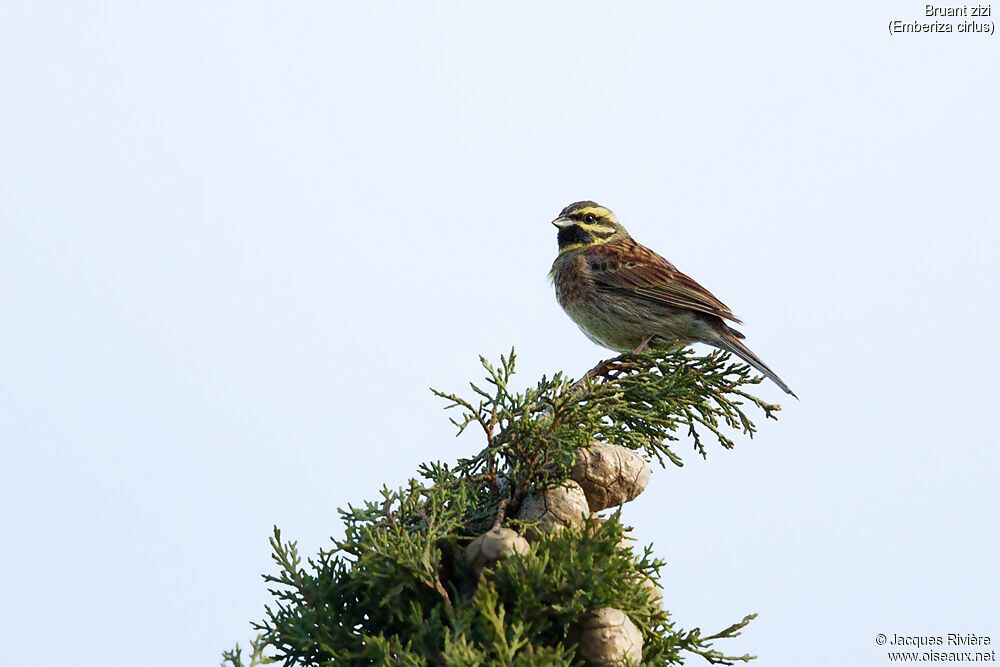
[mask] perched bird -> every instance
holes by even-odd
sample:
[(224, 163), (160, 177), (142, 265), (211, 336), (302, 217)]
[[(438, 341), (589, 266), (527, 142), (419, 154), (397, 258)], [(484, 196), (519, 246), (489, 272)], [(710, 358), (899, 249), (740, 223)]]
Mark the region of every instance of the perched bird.
[(744, 335), (727, 325), (726, 321), (740, 323), (731, 310), (707, 290), (659, 255), (634, 240), (610, 210), (591, 201), (579, 201), (566, 206), (552, 223), (559, 229), (557, 237), (559, 252), (550, 272), (558, 301), (570, 317), (593, 342), (616, 351), (641, 351), (647, 347), (669, 348), (694, 342), (706, 343), (737, 355), (773, 381), (788, 394), (796, 396), (780, 377), (740, 341)]

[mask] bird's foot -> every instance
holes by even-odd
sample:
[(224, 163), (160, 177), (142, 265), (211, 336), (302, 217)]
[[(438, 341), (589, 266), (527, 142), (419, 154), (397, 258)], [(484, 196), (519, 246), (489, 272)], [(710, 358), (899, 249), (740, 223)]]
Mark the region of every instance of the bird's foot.
[(582, 388), (585, 384), (587, 380), (599, 377), (607, 378), (611, 376), (611, 371), (613, 370), (616, 359), (606, 359), (601, 361), (589, 371), (573, 385), (572, 390), (576, 391)]

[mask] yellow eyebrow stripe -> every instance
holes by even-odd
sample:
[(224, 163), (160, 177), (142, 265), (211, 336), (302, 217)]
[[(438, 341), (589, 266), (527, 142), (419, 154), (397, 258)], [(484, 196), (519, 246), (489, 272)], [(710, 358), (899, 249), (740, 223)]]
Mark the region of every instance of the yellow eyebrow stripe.
[(609, 210), (600, 206), (589, 206), (573, 212), (571, 216), (575, 217), (579, 216), (581, 217), (592, 214), (600, 218), (604, 218), (617, 223), (617, 220), (613, 213)]

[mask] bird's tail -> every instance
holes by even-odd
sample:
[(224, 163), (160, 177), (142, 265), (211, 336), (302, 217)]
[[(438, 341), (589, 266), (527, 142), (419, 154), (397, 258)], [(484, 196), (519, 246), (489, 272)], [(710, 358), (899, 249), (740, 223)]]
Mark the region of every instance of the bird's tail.
[(743, 337), (731, 329), (725, 333), (721, 334), (712, 344), (738, 356), (762, 373), (776, 384), (784, 391), (793, 397), (798, 398), (785, 382), (746, 346), (736, 336)]

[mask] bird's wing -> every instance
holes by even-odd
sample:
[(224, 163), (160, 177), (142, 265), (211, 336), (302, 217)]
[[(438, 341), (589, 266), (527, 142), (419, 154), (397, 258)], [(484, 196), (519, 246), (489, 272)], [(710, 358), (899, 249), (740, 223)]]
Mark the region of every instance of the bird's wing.
[(638, 296), (674, 307), (688, 309), (716, 316), (737, 323), (741, 323), (726, 305), (698, 283), (677, 269), (669, 262), (651, 250), (630, 239), (623, 243), (617, 243), (599, 246), (593, 249), (589, 264), (590, 274), (597, 288), (618, 293), (625, 296)]

